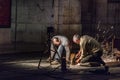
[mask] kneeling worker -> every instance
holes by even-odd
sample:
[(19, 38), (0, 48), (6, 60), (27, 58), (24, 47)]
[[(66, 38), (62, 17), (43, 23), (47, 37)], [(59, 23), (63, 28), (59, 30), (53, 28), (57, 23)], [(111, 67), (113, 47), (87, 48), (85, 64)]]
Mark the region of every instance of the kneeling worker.
[[(65, 53), (66, 57), (66, 62), (69, 62), (70, 51), (69, 44), (69, 39), (68, 41), (67, 37), (59, 35), (55, 35), (57, 36), (52, 37), (51, 44), (51, 60), (53, 60), (52, 64), (56, 64), (59, 63), (59, 62), (61, 58), (62, 53)], [(55, 52), (55, 51), (57, 51), (56, 55)], [(49, 57), (49, 59), (50, 59), (50, 58)]]
[(103, 61), (101, 57), (103, 53), (103, 50), (101, 46), (98, 41), (94, 39), (94, 38), (87, 35), (84, 35), (80, 37), (78, 34), (75, 34), (73, 37), (73, 42), (80, 45), (80, 49), (76, 56), (77, 60), (76, 59), (76, 63), (81, 63), (79, 64), (86, 63), (96, 63), (101, 65), (101, 63), (104, 67), (105, 66), (105, 62)]

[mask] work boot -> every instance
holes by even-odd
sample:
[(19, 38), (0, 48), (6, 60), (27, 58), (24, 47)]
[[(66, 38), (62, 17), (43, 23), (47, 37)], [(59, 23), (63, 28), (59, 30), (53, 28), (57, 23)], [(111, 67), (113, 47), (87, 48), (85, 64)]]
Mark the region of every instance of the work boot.
[(59, 62), (58, 60), (55, 60), (51, 62), (52, 65), (56, 65), (60, 63)]

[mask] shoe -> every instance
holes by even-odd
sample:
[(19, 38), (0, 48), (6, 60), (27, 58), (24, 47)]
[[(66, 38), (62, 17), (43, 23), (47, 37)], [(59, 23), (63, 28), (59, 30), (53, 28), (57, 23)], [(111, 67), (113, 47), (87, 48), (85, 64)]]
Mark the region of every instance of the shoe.
[(45, 61), (48, 62), (52, 62), (53, 60), (49, 58)]
[(58, 60), (55, 60), (51, 62), (52, 65), (56, 65), (60, 63), (59, 62)]

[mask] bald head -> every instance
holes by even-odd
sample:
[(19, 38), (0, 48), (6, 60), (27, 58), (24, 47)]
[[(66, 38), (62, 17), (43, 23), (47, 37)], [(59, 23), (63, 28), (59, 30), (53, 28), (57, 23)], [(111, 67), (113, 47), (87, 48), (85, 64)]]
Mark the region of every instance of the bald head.
[(81, 43), (80, 42), (80, 36), (77, 34), (76, 33), (73, 37), (73, 42), (77, 44)]
[(59, 38), (55, 37), (52, 39), (53, 44), (57, 46), (60, 45), (61, 42)]

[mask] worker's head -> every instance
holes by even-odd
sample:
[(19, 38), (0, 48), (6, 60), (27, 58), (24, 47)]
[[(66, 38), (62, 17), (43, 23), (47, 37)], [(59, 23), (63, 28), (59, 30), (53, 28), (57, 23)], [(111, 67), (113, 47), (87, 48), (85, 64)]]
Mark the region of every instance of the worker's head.
[(80, 36), (77, 34), (76, 33), (73, 37), (73, 42), (77, 44), (81, 43), (80, 42)]
[(55, 37), (52, 39), (52, 43), (57, 46), (59, 46), (61, 44), (61, 40), (59, 38)]

